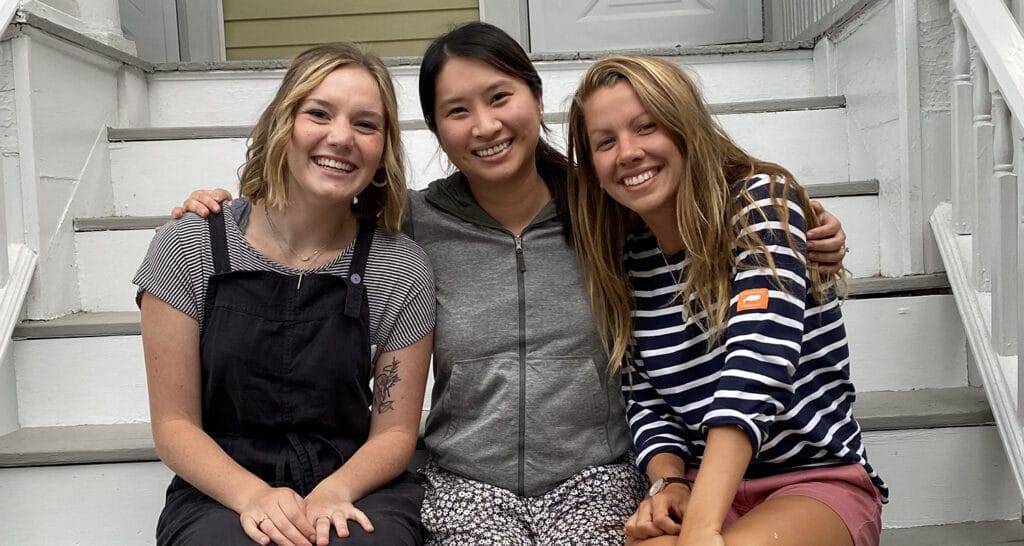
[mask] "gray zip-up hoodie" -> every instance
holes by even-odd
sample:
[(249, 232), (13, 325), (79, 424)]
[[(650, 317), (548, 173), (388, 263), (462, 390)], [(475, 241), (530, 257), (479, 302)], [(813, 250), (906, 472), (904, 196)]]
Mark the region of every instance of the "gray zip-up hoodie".
[(631, 446), (618, 379), (609, 379), (606, 354), (596, 332), (572, 246), (567, 243), (554, 204), (549, 202), (518, 238), (504, 228), (477, 204), (464, 177), (458, 173), (432, 183), (427, 190), (412, 194), (407, 230), (429, 255), (436, 283), (437, 311), (434, 344), (434, 385), (425, 436), (426, 445), (435, 462), (446, 470), (526, 496), (540, 496), (588, 466), (607, 464), (620, 459)]

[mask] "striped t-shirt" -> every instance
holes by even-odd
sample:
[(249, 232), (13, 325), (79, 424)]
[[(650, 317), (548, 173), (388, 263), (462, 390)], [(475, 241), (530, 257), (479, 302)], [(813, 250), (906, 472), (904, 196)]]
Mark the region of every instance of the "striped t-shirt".
[(737, 425), (749, 436), (754, 455), (746, 474), (747, 479), (790, 471), (848, 463), (862, 464), (884, 499), (889, 495), (885, 484), (867, 461), (859, 427), (850, 410), (856, 394), (849, 376), (849, 353), (839, 302), (834, 296), (819, 305), (810, 290), (806, 269), (805, 222), (798, 202), (776, 193), (780, 204), (789, 204), (789, 233), (798, 250), (794, 252), (788, 244), (785, 228), (769, 198), (770, 178), (762, 174), (747, 182), (755, 203), (741, 211), (773, 257), (780, 284), (756, 254), (736, 248), (736, 264), (731, 277), (732, 294), (727, 322), (716, 346), (708, 347), (708, 335), (687, 312), (675, 296), (689, 264), (685, 251), (665, 256), (650, 230), (628, 236), (626, 246), (626, 263), (634, 295), (634, 332), (633, 365), (625, 369), (622, 383), (639, 466), (643, 469), (655, 454), (666, 452), (681, 456), (689, 468), (701, 465), (708, 427)]
[[(369, 314), (370, 343), (377, 347), (376, 354), (394, 351), (410, 345), (431, 331), (434, 325), (435, 297), (432, 270), (422, 249), (403, 234), (390, 236), (377, 226), (372, 242), (364, 275)], [(179, 220), (167, 222), (155, 235), (133, 281), (141, 291), (146, 291), (193, 318), (201, 325), (208, 280), (214, 271), (208, 221), (191, 213)], [(251, 206), (247, 200), (240, 198), (224, 209), (225, 229), (231, 270), (272, 271), (296, 276), (300, 272), (268, 260), (246, 241), (244, 232)], [(355, 242), (337, 257), (313, 271), (347, 278)]]

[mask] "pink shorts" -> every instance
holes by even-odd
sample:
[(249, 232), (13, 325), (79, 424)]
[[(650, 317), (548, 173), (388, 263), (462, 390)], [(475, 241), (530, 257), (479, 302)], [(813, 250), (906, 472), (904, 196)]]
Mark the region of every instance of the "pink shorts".
[[(723, 529), (758, 505), (772, 498), (797, 495), (812, 498), (824, 504), (834, 511), (845, 524), (851, 535), (855, 546), (878, 546), (880, 541), (882, 505), (880, 495), (863, 466), (859, 464), (849, 464), (844, 466), (795, 471), (763, 478), (743, 480), (739, 488), (731, 508), (723, 524)], [(687, 471), (687, 479), (696, 480), (697, 469)]]

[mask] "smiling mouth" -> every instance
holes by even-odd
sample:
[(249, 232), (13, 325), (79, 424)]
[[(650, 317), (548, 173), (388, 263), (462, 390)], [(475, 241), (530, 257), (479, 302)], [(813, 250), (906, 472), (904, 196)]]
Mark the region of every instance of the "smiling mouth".
[(622, 183), (627, 186), (630, 187), (638, 185), (652, 178), (661, 170), (657, 168), (652, 168), (636, 175), (623, 178)]
[(499, 144), (492, 147), (481, 150), (477, 150), (472, 152), (476, 156), (485, 158), (493, 156), (507, 149), (511, 146), (512, 140), (509, 140)]
[(348, 173), (354, 171), (356, 167), (353, 164), (325, 157), (314, 158), (314, 163), (320, 166), (339, 172)]

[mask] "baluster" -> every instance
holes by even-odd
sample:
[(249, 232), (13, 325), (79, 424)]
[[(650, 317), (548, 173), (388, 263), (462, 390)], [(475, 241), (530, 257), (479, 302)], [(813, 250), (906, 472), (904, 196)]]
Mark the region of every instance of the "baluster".
[(993, 163), (992, 149), (993, 139), (993, 126), (991, 120), (991, 95), (989, 91), (989, 70), (979, 51), (975, 50), (973, 54), (974, 78), (973, 115), (974, 171), (971, 178), (976, 186), (975, 216), (975, 227), (972, 238), (972, 281), (976, 291), (985, 292), (990, 291), (990, 276), (989, 265), (994, 243), (994, 229), (990, 204), (994, 190), (992, 181)]
[(972, 234), (974, 227), (974, 219), (975, 187), (971, 179), (973, 168), (973, 146), (971, 135), (973, 115), (972, 90), (973, 86), (970, 79), (970, 60), (967, 33), (960, 17), (955, 11), (952, 15), (954, 31), (953, 64), (953, 79), (951, 85), (951, 119), (953, 218), (955, 231), (961, 235)]
[(1013, 143), (1011, 114), (1000, 92), (992, 93), (992, 112), (994, 127), (994, 155), (993, 200), (990, 206), (995, 218), (995, 251), (992, 257), (991, 269), (992, 309), (992, 333), (997, 353), (1002, 356), (1012, 356), (1017, 354), (1017, 313), (1019, 296), (1017, 285), (1017, 224), (1017, 177), (1014, 171)]
[(10, 277), (10, 251), (9, 238), (7, 230), (7, 206), (4, 189), (5, 187), (2, 171), (0, 167), (0, 288), (6, 288)]

